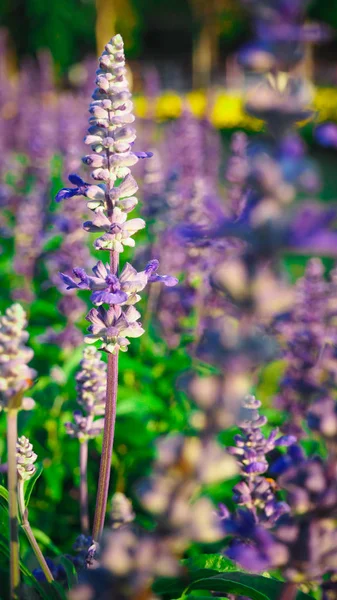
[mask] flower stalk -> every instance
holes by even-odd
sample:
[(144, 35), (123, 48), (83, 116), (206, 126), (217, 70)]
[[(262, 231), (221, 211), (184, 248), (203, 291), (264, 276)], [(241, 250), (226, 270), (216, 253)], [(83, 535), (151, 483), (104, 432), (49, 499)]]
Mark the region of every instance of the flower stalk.
[(17, 482), (17, 494), (18, 508), (21, 522), (21, 526), (25, 533), (33, 551), (48, 582), (52, 582), (54, 579), (35, 537), (30, 525), (29, 518), (28, 509), (26, 506), (24, 492), (24, 485), (36, 472), (35, 462), (37, 458), (32, 445), (26, 437), (22, 436), (18, 440), (16, 444), (16, 460)]
[(279, 600), (295, 600), (297, 595), (297, 586), (294, 582), (289, 582), (285, 584), (280, 596)]
[[(105, 413), (102, 452), (100, 462), (100, 467), (93, 528), (92, 539), (98, 541), (102, 534), (104, 526), (107, 507), (109, 488), (111, 469), (111, 464), (115, 430), (117, 403), (118, 375), (118, 349), (114, 354), (108, 354), (107, 383)], [(110, 251), (110, 271), (116, 276), (118, 271), (119, 255), (116, 251)]]
[(106, 406), (102, 453), (101, 457), (99, 479), (93, 530), (93, 540), (99, 540), (103, 530), (107, 504), (109, 487), (114, 436), (116, 416), (118, 377), (118, 353), (114, 354), (109, 354), (108, 361), (107, 387)]
[(34, 405), (34, 400), (24, 397), (25, 392), (31, 384), (36, 372), (26, 364), (33, 358), (33, 351), (24, 345), (28, 338), (28, 333), (24, 330), (27, 324), (25, 313), (20, 304), (12, 304), (0, 318), (0, 409), (7, 412), (7, 465), (9, 500), (10, 557), (10, 599), (19, 599), (20, 573), (19, 543), (18, 528), (18, 482), (17, 459), (17, 416), (20, 409), (31, 409)]
[(89, 532), (89, 518), (88, 495), (88, 482), (87, 477), (88, 455), (88, 439), (81, 441), (79, 448), (80, 462), (80, 510), (81, 532), (87, 536)]
[(8, 480), (9, 502), (10, 547), (10, 596), (11, 600), (15, 600), (19, 598), (20, 575), (19, 552), (18, 521), (18, 481), (16, 459), (17, 422), (17, 416), (18, 412), (17, 408), (9, 408), (7, 414), (7, 441), (8, 463)]

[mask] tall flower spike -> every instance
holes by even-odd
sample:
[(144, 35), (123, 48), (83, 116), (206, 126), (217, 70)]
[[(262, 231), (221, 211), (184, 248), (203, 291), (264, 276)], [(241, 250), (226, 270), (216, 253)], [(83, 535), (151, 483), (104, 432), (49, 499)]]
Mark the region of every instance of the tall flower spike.
[(285, 503), (277, 500), (270, 480), (264, 476), (269, 467), (266, 456), (277, 447), (293, 445), (297, 439), (292, 436), (278, 436), (278, 429), (272, 430), (268, 437), (264, 436), (260, 429), (266, 424), (267, 418), (258, 414), (261, 403), (253, 396), (247, 396), (242, 405), (238, 420), (238, 425), (241, 430), (241, 434), (235, 436), (235, 447), (228, 448), (228, 452), (236, 457), (241, 470), (242, 480), (233, 489), (234, 494), (233, 498), (236, 504), (247, 507), (252, 513), (256, 522), (263, 522), (265, 526), (270, 527), (277, 521), (281, 514), (285, 513), (290, 509)]
[(82, 361), (80, 363), (80, 369), (76, 376), (76, 380), (77, 402), (84, 411), (85, 415), (77, 409), (74, 413), (74, 422), (69, 422), (65, 424), (67, 432), (71, 437), (76, 437), (83, 442), (100, 434), (103, 427), (103, 419), (95, 419), (95, 417), (104, 415), (105, 410), (106, 388), (106, 364), (100, 359), (100, 354), (95, 347), (88, 347), (84, 349)]
[(17, 396), (19, 405), (17, 408), (29, 409), (33, 407), (33, 401), (30, 399), (22, 399), (20, 398), (29, 387), (35, 375), (35, 371), (26, 365), (33, 358), (33, 351), (24, 345), (28, 338), (28, 333), (24, 330), (27, 324), (25, 312), (20, 304), (14, 304), (6, 310), (5, 314), (0, 317), (0, 409), (7, 409), (10, 404)]
[[(105, 417), (103, 443), (93, 531), (93, 540), (99, 541), (104, 525), (108, 494), (116, 413), (118, 377), (118, 352), (127, 350), (130, 337), (138, 337), (145, 332), (138, 322), (140, 315), (132, 305), (140, 299), (137, 293), (150, 281), (161, 281), (167, 285), (174, 285), (177, 281), (156, 274), (157, 263), (149, 265), (142, 274), (138, 274), (130, 265), (126, 265), (118, 277), (119, 256), (126, 246), (135, 246), (133, 235), (145, 226), (145, 220), (138, 218), (128, 220), (128, 213), (138, 204), (135, 195), (138, 187), (130, 172), (130, 167), (137, 163), (139, 158), (148, 158), (152, 153), (131, 151), (137, 134), (131, 125), (135, 118), (126, 73), (123, 41), (120, 35), (116, 35), (109, 42), (99, 60), (99, 68), (96, 73), (96, 86), (89, 109), (90, 114), (88, 134), (84, 142), (91, 147), (92, 153), (85, 156), (82, 162), (93, 170), (91, 174), (97, 185), (90, 185), (73, 173), (69, 178), (74, 188), (65, 188), (58, 193), (56, 200), (82, 195), (88, 199), (88, 206), (94, 213), (93, 219), (84, 223), (84, 230), (103, 234), (94, 242), (95, 249), (108, 251), (111, 258), (106, 267), (100, 260), (94, 269), (94, 277), (89, 277), (81, 268), (73, 271), (80, 281), (78, 285), (72, 278), (63, 275), (63, 280), (69, 288), (75, 287), (93, 290), (92, 301), (99, 307), (90, 310), (86, 319), (90, 321), (89, 334), (85, 339), (89, 344), (101, 340), (101, 348), (109, 354), (108, 361)], [(78, 432), (83, 431), (87, 418), (75, 413), (75, 424)], [(86, 530), (87, 519), (83, 519), (83, 529)], [(130, 304), (124, 312), (121, 304)], [(83, 456), (81, 460), (84, 466), (87, 458)], [(110, 307), (106, 310), (101, 304), (106, 304)]]

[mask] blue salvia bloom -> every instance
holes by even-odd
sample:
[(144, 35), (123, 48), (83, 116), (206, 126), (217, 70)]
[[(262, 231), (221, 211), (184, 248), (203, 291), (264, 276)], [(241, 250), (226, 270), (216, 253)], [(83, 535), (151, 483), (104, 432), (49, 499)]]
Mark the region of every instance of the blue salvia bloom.
[[(85, 156), (82, 161), (92, 170), (91, 176), (99, 184), (95, 185), (86, 182), (76, 174), (72, 174), (68, 177), (74, 188), (63, 188), (56, 196), (57, 201), (82, 195), (88, 200), (88, 207), (94, 214), (92, 219), (85, 222), (83, 226), (86, 231), (100, 234), (93, 244), (97, 250), (105, 250), (118, 255), (123, 252), (125, 246), (135, 246), (134, 234), (145, 227), (145, 221), (140, 218), (128, 219), (128, 215), (139, 202), (135, 196), (138, 186), (129, 169), (137, 163), (139, 158), (148, 158), (152, 153), (132, 151), (137, 134), (131, 124), (134, 122), (133, 105), (126, 75), (123, 41), (120, 35), (116, 35), (106, 46), (100, 59), (96, 80), (97, 84), (89, 110), (90, 114), (88, 134), (84, 142), (91, 147), (92, 153)], [(128, 263), (119, 276), (109, 265), (99, 261), (93, 270), (94, 276), (88, 276), (83, 269), (77, 268), (73, 272), (79, 280), (79, 284), (65, 273), (62, 277), (68, 288), (83, 288), (92, 290), (92, 301), (99, 307), (91, 310), (86, 317), (90, 321), (89, 334), (85, 339), (89, 344), (101, 339), (102, 344), (101, 348), (110, 353), (114, 353), (119, 349), (125, 352), (129, 343), (128, 337), (139, 337), (144, 331), (139, 322), (140, 314), (132, 305), (140, 299), (137, 292), (142, 290), (149, 281), (161, 281), (167, 285), (176, 285), (177, 279), (157, 275), (158, 261), (151, 261), (140, 274)], [(109, 304), (109, 310), (104, 309), (102, 304)], [(124, 312), (122, 305), (128, 305)]]
[[(304, 436), (303, 426), (308, 410), (314, 401), (321, 399), (327, 399), (331, 394), (331, 386), (333, 379), (329, 374), (333, 375), (335, 361), (334, 354), (331, 344), (331, 308), (330, 304), (334, 291), (332, 284), (324, 280), (324, 267), (319, 259), (312, 259), (308, 262), (304, 276), (297, 283), (295, 289), (295, 301), (291, 311), (287, 314), (281, 315), (275, 320), (275, 331), (283, 348), (283, 353), (286, 364), (286, 369), (280, 383), (280, 390), (275, 400), (276, 406), (288, 412), (291, 417), (285, 426), (289, 432), (293, 432), (296, 436)], [(314, 418), (311, 423), (314, 427)]]
[(241, 506), (247, 507), (254, 515), (257, 522), (262, 522), (270, 528), (281, 515), (289, 510), (288, 504), (277, 500), (271, 480), (264, 476), (269, 467), (267, 455), (277, 447), (289, 446), (295, 443), (296, 439), (292, 436), (279, 436), (276, 428), (266, 438), (260, 429), (267, 423), (266, 417), (260, 415), (259, 410), (261, 403), (253, 396), (246, 396), (240, 411), (237, 423), (242, 433), (235, 436), (235, 446), (228, 449), (229, 453), (236, 457), (239, 464), (242, 477), (242, 481), (233, 487), (234, 495), (233, 500)]

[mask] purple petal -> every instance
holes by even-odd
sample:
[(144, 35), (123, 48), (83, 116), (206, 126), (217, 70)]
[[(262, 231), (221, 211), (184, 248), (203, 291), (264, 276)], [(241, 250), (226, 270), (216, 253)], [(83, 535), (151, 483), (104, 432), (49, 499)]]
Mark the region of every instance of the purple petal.
[(59, 273), (60, 276), (62, 280), (66, 285), (68, 290), (71, 289), (75, 289), (79, 287), (79, 285), (69, 276), (65, 274), (61, 273)]
[(86, 185), (82, 178), (76, 174), (70, 174), (68, 177), (69, 181), (74, 185), (78, 187), (81, 187), (82, 185)]
[(78, 278), (80, 279), (81, 283), (89, 287), (89, 278), (86, 273), (84, 269), (77, 267), (76, 266), (73, 270), (74, 275)]
[[(105, 280), (105, 279), (110, 271), (109, 266), (110, 265), (105, 266), (102, 261), (98, 261), (98, 262), (92, 269), (93, 272), (96, 277), (101, 279)], [(109, 272), (108, 270), (109, 268)]]
[(106, 290), (99, 291), (95, 291), (91, 296), (91, 301), (95, 304), (100, 304), (105, 303), (111, 305), (116, 304), (120, 304), (126, 301), (128, 297), (126, 293), (119, 291), (112, 293)]
[(161, 276), (156, 274), (150, 276), (148, 280), (150, 283), (159, 282), (164, 283), (164, 285), (168, 287), (172, 287), (178, 284), (178, 279), (172, 276), (169, 276), (165, 275)]
[(268, 468), (268, 464), (266, 463), (256, 461), (244, 466), (243, 470), (248, 474), (261, 473), (262, 473), (266, 472)]
[(255, 572), (261, 572), (269, 568), (270, 565), (266, 557), (256, 548), (247, 544), (239, 542), (236, 542), (232, 547), (227, 550), (226, 555), (232, 560), (240, 564), (244, 568), (250, 571)]
[(289, 435), (286, 435), (282, 436), (276, 440), (276, 445), (279, 446), (291, 446), (296, 443), (297, 440), (295, 436)]
[(146, 266), (144, 271), (145, 271), (146, 274), (150, 275), (157, 270), (159, 266), (159, 261), (156, 259), (152, 259), (154, 260), (149, 261)]
[(153, 153), (151, 152), (134, 152), (134, 153), (137, 157), (142, 159), (149, 158), (153, 156)]

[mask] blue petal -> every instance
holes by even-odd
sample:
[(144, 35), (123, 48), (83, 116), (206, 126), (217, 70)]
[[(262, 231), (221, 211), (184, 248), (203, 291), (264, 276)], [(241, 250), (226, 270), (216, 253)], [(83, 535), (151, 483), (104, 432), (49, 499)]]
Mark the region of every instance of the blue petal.
[(84, 179), (83, 181), (82, 178), (76, 174), (70, 174), (68, 177), (69, 181), (74, 185), (78, 187), (85, 185)]
[(134, 153), (137, 157), (142, 159), (149, 158), (153, 156), (153, 153), (151, 152), (134, 152)]
[(155, 274), (154, 274), (149, 277), (148, 281), (151, 283), (158, 282), (164, 283), (164, 285), (168, 287), (172, 287), (178, 284), (178, 279), (172, 276), (163, 275), (163, 276)]
[(73, 270), (74, 275), (81, 280), (81, 284), (84, 284), (89, 287), (89, 279), (87, 274), (83, 268), (75, 267)]
[(63, 282), (67, 285), (67, 289), (75, 289), (79, 287), (77, 283), (69, 276), (65, 274), (61, 273), (59, 273), (60, 276)]
[(76, 189), (74, 190), (70, 188), (64, 188), (60, 190), (55, 197), (55, 201), (58, 202), (59, 202), (65, 199), (65, 198), (69, 198), (75, 195), (77, 191)]
[(99, 290), (94, 292), (91, 296), (91, 300), (94, 304), (98, 304), (105, 303), (111, 305), (116, 304), (120, 304), (126, 301), (128, 297), (126, 293), (121, 291), (118, 291), (114, 293), (110, 292), (106, 290)]
[(147, 274), (151, 274), (157, 270), (159, 266), (159, 261), (156, 259), (152, 259), (154, 260), (149, 261), (146, 266), (145, 269), (145, 273)]

